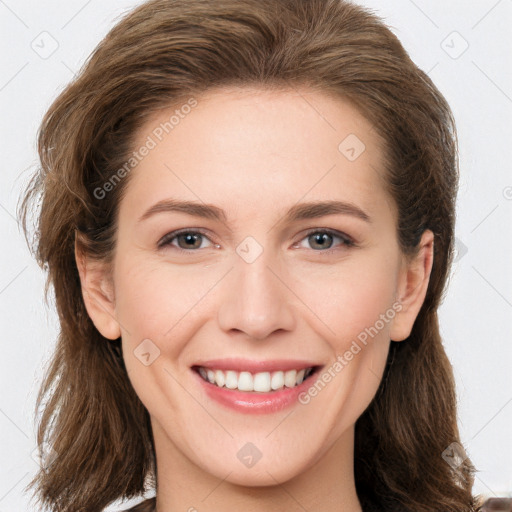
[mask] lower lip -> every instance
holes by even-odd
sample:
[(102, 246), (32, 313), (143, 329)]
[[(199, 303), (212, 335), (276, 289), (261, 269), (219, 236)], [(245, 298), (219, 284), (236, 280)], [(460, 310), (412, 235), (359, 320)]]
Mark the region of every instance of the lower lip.
[(292, 388), (282, 388), (282, 390), (270, 392), (244, 392), (217, 386), (203, 379), (198, 372), (192, 370), (193, 373), (200, 382), (206, 394), (215, 401), (236, 411), (244, 413), (261, 414), (265, 414), (277, 412), (285, 409), (298, 402), (298, 396), (309, 388), (314, 381), (319, 370), (318, 369), (300, 384)]

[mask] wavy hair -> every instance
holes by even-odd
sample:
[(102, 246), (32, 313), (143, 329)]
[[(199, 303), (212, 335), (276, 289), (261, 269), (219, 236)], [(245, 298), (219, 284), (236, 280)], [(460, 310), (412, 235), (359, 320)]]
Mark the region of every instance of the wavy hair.
[[(443, 452), (453, 443), (459, 443), (454, 376), (440, 337), (437, 310), (444, 294), (453, 257), (455, 206), (458, 183), (458, 160), (455, 124), (449, 105), (426, 73), (414, 64), (395, 35), (374, 12), (344, 0), (150, 0), (123, 17), (97, 46), (73, 81), (59, 94), (45, 115), (38, 133), (39, 165), (21, 199), (18, 212), (29, 245), (40, 266), (48, 272), (45, 293), (53, 286), (60, 327), (55, 350), (37, 398), (38, 440), (44, 465), (27, 487), (36, 491), (40, 503), (57, 512), (98, 511), (119, 499), (138, 497), (156, 485), (156, 462), (149, 415), (130, 383), (120, 351), (120, 340), (108, 340), (98, 332), (85, 310), (74, 252), (75, 244), (94, 258), (110, 263), (115, 248), (118, 207), (130, 179), (129, 173), (104, 197), (98, 193), (131, 156), (135, 132), (155, 111), (217, 87), (234, 85), (289, 89), (304, 86), (353, 103), (385, 141), (383, 173), (387, 189), (398, 207), (397, 237), (403, 254), (414, 254), (424, 229), (434, 232), (435, 255), (426, 297), (407, 341), (392, 343), (382, 382), (372, 402), (355, 424), (355, 485), (361, 500), (369, 498), (383, 510), (471, 512), (481, 509), (471, 490), (475, 469), (468, 457), (455, 469), (443, 459)], [(36, 233), (30, 241), (28, 216), (36, 211)], [(154, 499), (146, 501), (138, 510), (154, 510)]]

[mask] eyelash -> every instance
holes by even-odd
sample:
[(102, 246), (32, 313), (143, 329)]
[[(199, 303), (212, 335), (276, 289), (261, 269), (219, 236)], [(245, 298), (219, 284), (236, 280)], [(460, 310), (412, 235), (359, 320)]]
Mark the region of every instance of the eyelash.
[[(341, 246), (347, 248), (356, 247), (356, 242), (348, 236), (340, 232), (326, 228), (323, 229), (319, 228), (313, 228), (315, 229), (308, 230), (304, 236), (298, 242), (293, 245), (296, 246), (305, 239), (314, 234), (326, 234), (335, 238), (339, 238), (342, 242)], [(173, 241), (179, 236), (185, 234), (199, 234), (207, 238), (209, 238), (206, 232), (199, 229), (191, 230), (193, 229), (183, 229), (166, 234), (157, 244), (159, 249), (167, 246), (171, 246)], [(329, 254), (340, 249), (336, 248), (330, 248), (325, 250), (317, 250), (311, 249), (315, 252)], [(173, 245), (173, 249), (177, 250), (183, 253), (188, 253), (196, 251), (200, 249), (183, 249)]]

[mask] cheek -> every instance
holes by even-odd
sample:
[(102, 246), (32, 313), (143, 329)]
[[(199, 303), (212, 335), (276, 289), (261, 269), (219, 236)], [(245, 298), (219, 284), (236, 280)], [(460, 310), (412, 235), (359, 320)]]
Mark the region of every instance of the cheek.
[(173, 320), (180, 312), (175, 309), (182, 310), (194, 294), (194, 287), (190, 285), (185, 293), (185, 276), (179, 269), (173, 272), (170, 267), (161, 262), (152, 262), (147, 259), (137, 258), (125, 258), (116, 266), (116, 308), (119, 320), (124, 322), (128, 331), (136, 330), (141, 326), (153, 325), (152, 333), (171, 328)]
[[(200, 265), (175, 265), (162, 261), (149, 261), (143, 258), (125, 257), (116, 264), (116, 315), (122, 326), (124, 340), (134, 347), (146, 338), (169, 350), (178, 352), (182, 348), (179, 341), (193, 336), (194, 328), (206, 320), (205, 315), (215, 315), (216, 304), (212, 302), (214, 296), (227, 298), (226, 293), (237, 292), (223, 290), (222, 279), (226, 272), (225, 265), (212, 265), (205, 269)], [(379, 317), (391, 309), (396, 288), (396, 266), (390, 254), (376, 254), (368, 252), (356, 254), (346, 261), (329, 264), (316, 264), (312, 263), (292, 265), (281, 271), (283, 281), (289, 284), (290, 291), (284, 293), (283, 299), (296, 306), (300, 311), (295, 313), (305, 317), (312, 326), (328, 339), (333, 337), (343, 345), (377, 323), (377, 328), (387, 334), (389, 322), (382, 326)], [(172, 338), (174, 343), (164, 342)], [(215, 288), (215, 293), (208, 295)]]
[(180, 340), (192, 337), (198, 316), (202, 310), (202, 302), (224, 273), (220, 268), (203, 269), (191, 266), (175, 265), (160, 261), (148, 261), (148, 259), (124, 258), (116, 267), (116, 312), (118, 321), (122, 324), (123, 342), (134, 348), (145, 339), (150, 339), (169, 355), (178, 354), (181, 348)]
[[(322, 397), (313, 401), (312, 406), (323, 410), (327, 402), (331, 404), (330, 413), (321, 412), (334, 434), (338, 434), (359, 416), (367, 406), (377, 390), (384, 367), (389, 346), (389, 322), (378, 321), (391, 308), (395, 291), (395, 272), (392, 259), (368, 254), (334, 265), (309, 264), (284, 267), (280, 276), (290, 287), (283, 287), (283, 299), (294, 305), (293, 313), (299, 319), (297, 327), (304, 330), (304, 339), (310, 335), (317, 341), (319, 354), (331, 353), (332, 379)], [(123, 329), (123, 350), (126, 367), (135, 390), (148, 411), (162, 410), (163, 396), (167, 407), (177, 408), (173, 414), (180, 415), (180, 401), (173, 399), (170, 390), (174, 385), (179, 396), (179, 387), (169, 373), (180, 380), (180, 372), (186, 365), (180, 365), (180, 358), (187, 354), (186, 347), (206, 321), (214, 321), (222, 300), (229, 299), (236, 290), (222, 281), (230, 265), (189, 266), (124, 258), (116, 267), (116, 306), (118, 317)], [(141, 356), (140, 343), (149, 338), (158, 348), (160, 355), (147, 367), (137, 356)], [(143, 352), (152, 355), (152, 348), (150, 344)], [(339, 422), (339, 411), (343, 411), (343, 422)]]
[[(195, 332), (200, 324), (198, 317), (201, 313), (201, 302), (218, 279), (216, 272), (210, 271), (201, 273), (197, 270), (186, 269), (182, 266), (174, 266), (160, 262), (148, 262), (148, 259), (125, 258), (116, 265), (116, 314), (122, 330), (123, 357), (129, 377), (137, 394), (148, 410), (155, 411), (162, 407), (161, 398), (168, 393), (174, 382), (173, 376), (180, 381), (181, 377), (175, 372), (186, 371), (177, 364), (189, 340), (193, 338)], [(165, 407), (172, 407), (169, 403), (176, 405), (171, 398)], [(177, 384), (175, 392), (180, 392)]]
[(328, 270), (320, 268), (302, 274), (307, 276), (296, 281), (298, 295), (306, 298), (305, 302), (308, 307), (324, 324), (322, 332), (341, 351), (354, 339), (364, 339), (364, 335), (369, 329), (375, 338), (374, 327), (379, 331), (379, 337), (387, 338), (395, 312), (393, 305), (396, 291), (397, 267), (392, 258), (380, 257), (372, 255), (362, 255)]
[[(390, 346), (389, 331), (397, 310), (393, 307), (396, 288), (396, 267), (393, 260), (381, 257), (373, 259), (368, 258), (362, 265), (363, 258), (353, 265), (340, 266), (336, 273), (332, 273), (329, 278), (318, 273), (301, 282), (302, 292), (308, 298), (310, 307), (318, 313), (324, 326), (321, 330), (321, 336), (329, 346), (331, 354), (331, 362), (321, 373), (320, 382), (314, 386), (316, 390), (326, 389), (313, 407), (318, 407), (318, 414), (322, 414), (325, 422), (332, 427), (332, 439), (337, 439), (340, 434), (357, 420), (371, 402), (381, 382)], [(325, 409), (328, 402), (330, 409)]]

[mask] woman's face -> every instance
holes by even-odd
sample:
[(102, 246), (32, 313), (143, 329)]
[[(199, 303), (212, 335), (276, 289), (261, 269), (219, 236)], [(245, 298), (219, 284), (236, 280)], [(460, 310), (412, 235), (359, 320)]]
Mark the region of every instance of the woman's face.
[[(150, 414), (158, 453), (167, 453), (217, 477), (245, 485), (275, 484), (293, 477), (322, 459), (336, 445), (351, 450), (354, 423), (371, 402), (381, 380), (390, 342), (407, 337), (423, 297), (398, 302), (411, 287), (409, 268), (398, 247), (396, 234), (397, 212), (383, 185), (383, 155), (376, 130), (348, 103), (317, 92), (230, 88), (216, 90), (157, 115), (139, 132), (134, 149), (139, 156), (120, 206), (110, 320), (96, 320), (97, 327), (108, 337), (122, 336), (123, 354), (131, 383)], [(298, 386), (295, 371), (312, 367), (316, 371)], [(223, 387), (206, 381), (201, 374), (214, 376)]]

